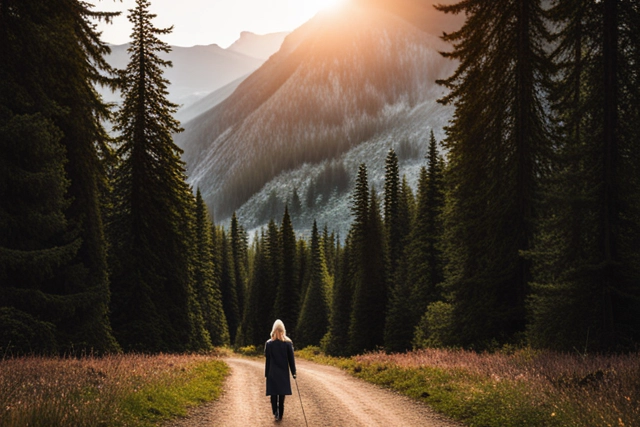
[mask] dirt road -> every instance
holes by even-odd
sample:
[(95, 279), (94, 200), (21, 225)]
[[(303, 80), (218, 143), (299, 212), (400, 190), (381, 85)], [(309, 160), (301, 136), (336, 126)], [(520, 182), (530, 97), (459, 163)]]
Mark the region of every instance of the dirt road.
[[(309, 427), (329, 426), (334, 427), (376, 426), (393, 427), (459, 427), (459, 425), (436, 414), (426, 406), (355, 378), (336, 368), (315, 364), (300, 359), (296, 360), (298, 371), (297, 380)], [(223, 396), (217, 401), (197, 409), (187, 418), (172, 423), (167, 427), (208, 427), (212, 426), (237, 427), (277, 426), (304, 427), (305, 421), (293, 378), (292, 380), (293, 396), (286, 396), (284, 418), (278, 422), (273, 419), (269, 397), (265, 395), (264, 361), (238, 358), (225, 359), (231, 368), (231, 374), (227, 379)]]

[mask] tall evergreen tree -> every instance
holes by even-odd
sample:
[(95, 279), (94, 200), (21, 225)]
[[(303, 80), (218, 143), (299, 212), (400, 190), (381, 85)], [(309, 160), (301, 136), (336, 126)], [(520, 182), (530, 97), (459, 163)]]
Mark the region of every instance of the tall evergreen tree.
[(239, 224), (235, 211), (232, 216), (230, 233), (231, 247), (234, 263), (234, 280), (236, 287), (237, 299), (241, 317), (245, 306), (245, 299), (247, 282), (248, 260), (247, 250), (248, 249), (247, 239), (244, 228)]
[(280, 230), (282, 250), (282, 259), (280, 279), (276, 293), (273, 317), (282, 320), (286, 326), (289, 335), (295, 336), (295, 327), (297, 323), (300, 303), (298, 280), (298, 266), (296, 260), (296, 238), (287, 206), (285, 209)]
[(327, 332), (329, 323), (329, 293), (332, 286), (332, 281), (327, 270), (324, 256), (324, 252), (318, 231), (316, 222), (314, 220), (311, 239), (311, 268), (310, 281), (302, 305), (298, 322), (296, 328), (296, 344), (301, 348), (310, 345), (319, 345), (321, 340)]
[(414, 317), (414, 327), (426, 309), (428, 304), (436, 301), (441, 298), (439, 286), (443, 280), (443, 259), (440, 246), (443, 232), (441, 220), (441, 213), (444, 202), (443, 178), (434, 136), (431, 132), (428, 154), (428, 168), (422, 168), (419, 181), (416, 219), (408, 255), (410, 264), (408, 277), (410, 282), (414, 284), (412, 300), (414, 304), (412, 310)]
[(247, 287), (246, 300), (238, 336), (236, 341), (236, 345), (244, 346), (249, 345), (258, 345), (263, 342), (265, 335), (260, 331), (264, 328), (268, 328), (268, 315), (270, 307), (265, 300), (272, 277), (268, 244), (263, 228), (259, 237), (256, 233), (253, 245), (253, 265)]
[(345, 356), (349, 355), (349, 333), (351, 318), (353, 289), (352, 285), (353, 281), (352, 273), (351, 248), (350, 237), (348, 237), (341, 252), (339, 252), (339, 262), (335, 277), (334, 286), (331, 297), (329, 330), (323, 343), (325, 351), (329, 354), (336, 356)]
[(207, 347), (202, 316), (197, 312), (193, 287), (192, 266), (193, 219), (194, 203), (193, 196), (187, 184), (183, 163), (180, 159), (181, 150), (172, 142), (172, 133), (181, 131), (179, 124), (172, 116), (178, 107), (167, 100), (167, 81), (163, 76), (163, 67), (172, 65), (158, 56), (158, 52), (169, 52), (171, 48), (157, 37), (169, 33), (173, 28), (157, 29), (150, 21), (156, 16), (148, 12), (149, 0), (137, 0), (135, 8), (130, 10), (128, 17), (133, 25), (132, 42), (129, 48), (130, 62), (122, 74), (124, 102), (116, 117), (115, 130), (120, 132), (118, 154), (119, 161), (114, 184), (114, 212), (111, 231), (113, 254), (113, 297), (112, 312), (117, 336), (126, 348), (148, 351), (180, 351)]
[(638, 158), (640, 140), (637, 129), (640, 110), (639, 71), (638, 56), (640, 11), (633, 1), (611, 1), (557, 0), (550, 11), (554, 26), (558, 28), (556, 48), (553, 57), (558, 69), (553, 88), (553, 100), (557, 127), (558, 155), (550, 178), (545, 181), (545, 202), (535, 249), (530, 253), (535, 265), (529, 336), (533, 345), (568, 350), (576, 348), (601, 351), (632, 347), (640, 336), (640, 273), (637, 262), (640, 225)]
[(385, 348), (389, 351), (398, 352), (406, 350), (410, 347), (415, 324), (413, 312), (411, 308), (415, 305), (412, 299), (413, 283), (407, 275), (411, 270), (409, 263), (410, 257), (415, 254), (405, 248), (409, 241), (408, 236), (411, 230), (411, 222), (413, 214), (413, 195), (404, 176), (401, 186), (398, 175), (398, 164), (397, 157), (394, 152), (390, 150), (387, 160), (385, 183), (385, 225), (389, 247), (389, 307), (385, 324), (384, 337)]
[(349, 334), (349, 349), (352, 354), (374, 349), (383, 344), (383, 337), (387, 300), (388, 296), (386, 278), (387, 255), (384, 234), (384, 229), (375, 191), (369, 193), (366, 167), (363, 163), (360, 167), (357, 179), (352, 209), (354, 220), (352, 227), (353, 235), (353, 272), (354, 276), (353, 305)]
[(550, 68), (544, 49), (549, 38), (543, 19), (541, 0), (500, 0), (491, 2), (471, 0), (437, 8), (447, 13), (466, 13), (467, 20), (461, 29), (442, 38), (454, 44), (454, 50), (444, 56), (460, 61), (454, 75), (440, 83), (451, 91), (440, 102), (455, 105), (456, 111), (447, 132), (445, 146), (448, 151), (447, 259), (447, 288), (454, 309), (455, 335), (460, 345), (481, 347), (494, 340), (506, 342), (525, 329), (525, 300), (531, 275), (530, 262), (519, 254), (531, 248), (535, 218), (534, 202), (538, 194), (538, 180), (545, 172), (550, 147), (544, 97)]
[(196, 303), (199, 307), (204, 321), (205, 328), (209, 335), (210, 342), (216, 346), (229, 345), (229, 335), (227, 322), (222, 305), (222, 298), (219, 281), (214, 264), (214, 249), (212, 239), (212, 227), (207, 208), (198, 188), (196, 198), (195, 229), (194, 280), (194, 286), (196, 298)]
[(273, 323), (274, 317), (274, 311), (278, 288), (282, 278), (283, 271), (282, 236), (279, 227), (273, 219), (267, 224), (267, 245), (269, 261), (269, 268), (270, 270), (268, 288), (263, 301), (264, 306), (265, 328), (268, 329), (268, 325)]
[(302, 205), (298, 192), (297, 187), (295, 187), (292, 193), (291, 200), (291, 212), (290, 214), (292, 218), (297, 220), (302, 212)]
[(109, 111), (94, 89), (94, 83), (115, 85), (112, 69), (103, 58), (111, 50), (99, 38), (91, 19), (109, 19), (117, 14), (93, 12), (87, 4), (77, 1), (36, 1), (28, 2), (5, 0), (0, 3), (0, 106), (0, 192), (3, 202), (0, 208), (0, 279), (1, 305), (13, 307), (10, 312), (48, 330), (51, 344), (46, 351), (73, 352), (92, 349), (99, 352), (115, 351), (119, 348), (113, 337), (107, 316), (109, 297), (105, 244), (100, 199), (105, 177), (102, 159), (110, 154), (101, 121), (109, 117)]
[(303, 238), (299, 238), (297, 245), (297, 260), (298, 270), (299, 286), (300, 304), (302, 304), (310, 278), (310, 249), (307, 241)]
[(325, 224), (323, 231), (321, 242), (322, 246), (324, 249), (324, 255), (327, 268), (330, 276), (334, 277), (335, 273), (336, 253), (336, 239), (334, 233), (329, 234), (328, 230), (328, 226)]
[(403, 255), (402, 246), (403, 241), (400, 229), (400, 213), (399, 209), (400, 185), (398, 162), (397, 156), (393, 149), (390, 149), (386, 158), (385, 171), (384, 213), (384, 224), (389, 251), (389, 261), (388, 276), (392, 282), (398, 267), (399, 261)]
[(219, 246), (221, 265), (220, 287), (221, 289), (223, 310), (227, 319), (231, 344), (235, 345), (237, 333), (241, 320), (241, 313), (237, 295), (237, 288), (235, 280), (235, 263), (230, 239), (226, 234), (222, 227), (219, 231)]

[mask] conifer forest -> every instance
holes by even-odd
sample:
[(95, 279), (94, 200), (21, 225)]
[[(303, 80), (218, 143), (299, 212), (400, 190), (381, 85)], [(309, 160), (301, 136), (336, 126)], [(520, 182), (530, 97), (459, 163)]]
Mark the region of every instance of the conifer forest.
[[(219, 346), (262, 346), (275, 319), (282, 319), (297, 349), (317, 345), (330, 355), (347, 356), (382, 349), (392, 353), (427, 347), (454, 347), (481, 351), (519, 345), (570, 352), (579, 349), (605, 353), (638, 351), (640, 342), (640, 3), (636, 0), (466, 0), (438, 7), (439, 13), (467, 15), (461, 29), (441, 35), (451, 48), (441, 54), (458, 64), (453, 74), (437, 82), (446, 94), (438, 100), (455, 111), (439, 142), (431, 132), (416, 187), (400, 176), (396, 152), (388, 150), (383, 189), (371, 186), (365, 162), (356, 170), (341, 170), (337, 186), (351, 194), (349, 233), (341, 236), (330, 224), (314, 223), (310, 233), (295, 232), (294, 223), (304, 207), (297, 192), (282, 216), (272, 217), (265, 228), (248, 231), (235, 213), (225, 227), (215, 221), (198, 188), (189, 187), (181, 149), (172, 140), (182, 127), (175, 117), (178, 106), (169, 101), (164, 70), (172, 64), (160, 56), (171, 47), (161, 39), (173, 29), (155, 27), (148, 0), (139, 0), (127, 16), (133, 27), (127, 69), (113, 69), (104, 58), (110, 49), (95, 28), (95, 20), (112, 20), (116, 14), (98, 12), (80, 0), (0, 0), (0, 352), (7, 354), (79, 354), (195, 352)], [(120, 89), (123, 102), (118, 106), (104, 103), (94, 85)], [(113, 134), (104, 129), (107, 122), (113, 123)]]

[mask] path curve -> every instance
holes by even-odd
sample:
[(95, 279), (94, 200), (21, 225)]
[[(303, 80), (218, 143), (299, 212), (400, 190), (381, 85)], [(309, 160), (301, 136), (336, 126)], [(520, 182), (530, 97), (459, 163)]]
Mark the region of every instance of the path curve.
[[(297, 380), (309, 427), (354, 427), (358, 426), (411, 427), (460, 427), (460, 425), (437, 414), (426, 405), (358, 379), (337, 368), (296, 359), (298, 371)], [(284, 418), (278, 423), (272, 418), (269, 397), (265, 395), (264, 361), (242, 358), (224, 358), (225, 362), (231, 367), (231, 373), (226, 381), (223, 394), (219, 400), (196, 409), (186, 418), (173, 421), (167, 427), (209, 427), (213, 426), (236, 427), (257, 427), (261, 426), (304, 427), (305, 423), (295, 384), (292, 379), (293, 396), (286, 396)]]

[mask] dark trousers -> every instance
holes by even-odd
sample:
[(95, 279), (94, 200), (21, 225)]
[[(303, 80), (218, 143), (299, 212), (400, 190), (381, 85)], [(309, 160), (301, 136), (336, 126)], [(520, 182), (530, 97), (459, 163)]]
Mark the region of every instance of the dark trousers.
[(283, 418), (284, 408), (285, 395), (271, 395), (271, 399), (272, 411), (274, 415), (278, 414), (279, 418)]

